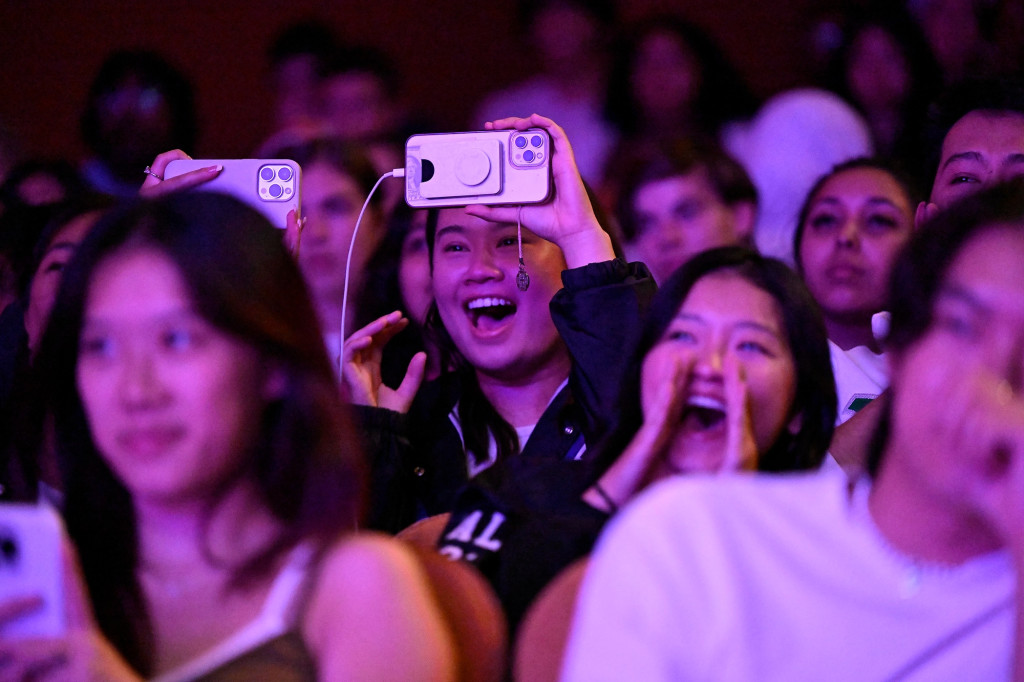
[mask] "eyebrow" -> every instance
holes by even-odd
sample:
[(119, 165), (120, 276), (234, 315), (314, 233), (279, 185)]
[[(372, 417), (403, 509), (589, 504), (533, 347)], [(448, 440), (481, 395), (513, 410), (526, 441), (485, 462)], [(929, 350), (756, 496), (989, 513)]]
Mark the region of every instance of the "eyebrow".
[[(892, 200), (884, 196), (872, 196), (867, 199), (867, 203), (872, 204), (884, 204), (899, 209), (899, 206)], [(835, 197), (826, 196), (817, 200), (814, 205), (825, 203), (826, 204), (842, 204), (841, 200)]]
[(952, 163), (956, 161), (977, 161), (987, 166), (983, 155), (977, 151), (965, 151), (952, 155), (943, 163), (942, 168), (945, 169)]
[[(783, 337), (777, 329), (758, 322), (744, 320), (736, 323), (735, 327), (749, 329), (766, 333), (776, 338), (782, 339)], [(691, 321), (707, 325), (707, 322), (701, 317), (691, 313), (681, 312), (675, 316), (674, 320)]]
[(990, 307), (986, 304), (975, 294), (965, 286), (954, 282), (942, 285), (936, 297), (936, 303), (942, 300), (950, 300), (963, 303), (983, 313), (990, 311)]
[(52, 244), (48, 247), (44, 253), (44, 257), (54, 251), (61, 250), (68, 250), (72, 251), (76, 249), (79, 242), (60, 241)]
[(435, 234), (435, 241), (439, 240), (443, 236), (450, 233), (462, 234), (465, 233), (465, 229), (462, 225), (453, 224), (438, 229)]

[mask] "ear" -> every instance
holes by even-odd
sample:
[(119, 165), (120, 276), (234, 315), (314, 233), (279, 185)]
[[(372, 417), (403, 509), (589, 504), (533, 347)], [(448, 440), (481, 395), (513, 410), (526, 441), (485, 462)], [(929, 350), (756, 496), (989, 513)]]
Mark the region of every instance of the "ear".
[(927, 222), (933, 218), (939, 213), (939, 208), (936, 204), (929, 202), (923, 201), (918, 204), (915, 214), (914, 223), (915, 229), (919, 229)]
[(731, 205), (730, 208), (734, 218), (735, 232), (742, 244), (753, 245), (753, 234), (757, 216), (757, 208), (756, 204), (752, 202), (742, 201)]

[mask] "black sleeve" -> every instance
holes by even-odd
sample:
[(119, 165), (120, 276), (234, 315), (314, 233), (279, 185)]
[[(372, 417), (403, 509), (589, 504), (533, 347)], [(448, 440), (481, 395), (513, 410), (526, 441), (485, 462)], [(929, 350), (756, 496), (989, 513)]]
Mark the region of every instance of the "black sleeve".
[(627, 263), (620, 258), (565, 271), (562, 275), (564, 287), (554, 297), (550, 306), (553, 320), (573, 359), (570, 387), (575, 400), (583, 409), (588, 421), (589, 435), (600, 433), (613, 414), (623, 368), (637, 339), (642, 322), (657, 289), (656, 285), (646, 266), (641, 263)]
[(368, 475), (366, 528), (395, 533), (411, 524), (417, 517), (411, 456), (411, 448), (407, 435), (407, 416), (387, 409), (364, 406), (353, 406), (355, 419), (360, 428), (361, 439), (367, 455)]

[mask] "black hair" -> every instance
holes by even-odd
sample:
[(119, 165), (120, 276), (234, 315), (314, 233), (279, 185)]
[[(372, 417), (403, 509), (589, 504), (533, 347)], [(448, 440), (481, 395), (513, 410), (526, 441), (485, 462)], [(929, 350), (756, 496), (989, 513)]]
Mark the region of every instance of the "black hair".
[(930, 108), (924, 131), (926, 169), (929, 178), (935, 178), (941, 158), (943, 143), (948, 133), (958, 121), (973, 112), (984, 112), (996, 115), (1014, 115), (1024, 116), (1024, 80), (1013, 78), (988, 78), (984, 79), (969, 79), (947, 88)]
[[(107, 464), (93, 440), (76, 381), (79, 339), (91, 280), (103, 262), (133, 249), (153, 249), (170, 259), (179, 270), (198, 314), (212, 325), (254, 348), (267, 372), (280, 372), (284, 384), (279, 394), (264, 399), (259, 432), (238, 476), (252, 476), (264, 505), (285, 527), (280, 535), (240, 565), (230, 567), (238, 583), (266, 574), (279, 554), (304, 537), (325, 544), (355, 524), (362, 507), (362, 462), (353, 430), (349, 427), (310, 297), (297, 266), (281, 242), (280, 234), (260, 213), (230, 197), (213, 193), (185, 193), (158, 200), (133, 202), (105, 216), (88, 234), (67, 267), (38, 360), (54, 417), (56, 440), (65, 493), (64, 519), (75, 546), (100, 628), (131, 665), (144, 674), (151, 671), (153, 646), (146, 605), (137, 580), (138, 542), (131, 494)], [(220, 498), (210, 500), (211, 512)]]
[(83, 139), (92, 151), (102, 156), (105, 142), (102, 138), (100, 123), (102, 98), (110, 94), (131, 77), (137, 78), (143, 86), (155, 88), (165, 99), (170, 115), (170, 148), (191, 149), (195, 147), (198, 131), (192, 86), (184, 74), (155, 52), (140, 50), (120, 50), (113, 53), (105, 60), (90, 87), (85, 108), (80, 121)]
[(520, 31), (525, 33), (530, 31), (538, 14), (551, 7), (563, 6), (580, 10), (588, 15), (598, 24), (601, 29), (609, 29), (614, 26), (617, 15), (614, 0), (519, 0), (517, 7), (517, 19)]
[(313, 59), (317, 73), (322, 75), (323, 67), (335, 49), (337, 41), (333, 31), (322, 21), (315, 19), (309, 19), (287, 26), (275, 36), (267, 51), (267, 57), (273, 67), (295, 57), (308, 56)]
[(401, 80), (400, 73), (393, 60), (384, 52), (376, 48), (363, 45), (338, 47), (325, 62), (323, 76), (326, 80), (339, 75), (354, 73), (368, 74), (373, 76), (379, 80), (388, 96), (393, 99), (397, 97), (401, 88)]
[(699, 70), (699, 87), (694, 103), (694, 121), (703, 135), (714, 140), (722, 123), (748, 118), (756, 112), (758, 102), (739, 72), (716, 41), (702, 27), (673, 15), (655, 15), (634, 26), (617, 50), (610, 75), (605, 107), (605, 116), (628, 136), (644, 134), (632, 90), (631, 82), (637, 51), (646, 38), (653, 33), (666, 32), (674, 36), (694, 57)]
[(838, 164), (816, 180), (806, 195), (799, 211), (793, 239), (793, 256), (798, 272), (803, 272), (803, 268), (800, 258), (800, 246), (813, 201), (826, 183), (839, 174), (852, 170), (861, 169), (873, 169), (887, 173), (898, 185), (904, 194), (909, 206), (913, 208), (916, 204), (920, 197), (915, 191), (913, 181), (905, 174), (886, 161), (878, 158), (866, 157), (858, 157)]
[(644, 421), (641, 406), (641, 367), (646, 356), (661, 339), (695, 284), (705, 276), (719, 272), (733, 273), (772, 296), (777, 303), (796, 373), (796, 388), (790, 418), (799, 415), (799, 429), (794, 435), (785, 429), (766, 452), (759, 454), (757, 466), (760, 471), (786, 471), (814, 469), (819, 466), (830, 443), (837, 411), (837, 397), (825, 327), (820, 311), (801, 279), (784, 263), (744, 247), (728, 246), (708, 250), (695, 256), (679, 268), (659, 290), (652, 304), (637, 343), (623, 374), (615, 421), (607, 436), (598, 447), (594, 462), (598, 478), (625, 449)]
[(756, 188), (744, 168), (716, 144), (694, 139), (680, 138), (661, 142), (654, 152), (641, 154), (636, 158), (628, 159), (622, 166), (621, 176), (623, 180), (617, 202), (616, 212), (623, 237), (626, 241), (633, 241), (640, 235), (635, 216), (634, 203), (637, 192), (643, 187), (654, 182), (678, 176), (684, 176), (696, 172), (703, 172), (712, 188), (722, 202), (730, 206), (745, 202), (757, 205), (758, 197)]
[[(952, 204), (915, 232), (894, 265), (890, 279), (888, 308), (891, 314), (890, 328), (886, 340), (887, 352), (898, 356), (925, 335), (933, 322), (935, 301), (951, 265), (968, 242), (979, 233), (994, 226), (1011, 226), (1024, 229), (1024, 178), (1016, 178), (1008, 182), (987, 187)], [(893, 397), (886, 402), (886, 407), (869, 447), (866, 468), (869, 475), (876, 476), (882, 464), (883, 453), (888, 439)], [(890, 389), (894, 396), (901, 388), (894, 383)]]

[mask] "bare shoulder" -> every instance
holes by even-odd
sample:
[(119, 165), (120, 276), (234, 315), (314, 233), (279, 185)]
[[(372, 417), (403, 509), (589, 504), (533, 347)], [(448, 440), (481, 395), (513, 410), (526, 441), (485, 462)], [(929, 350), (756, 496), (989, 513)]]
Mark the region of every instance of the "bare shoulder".
[(351, 535), (329, 547), (324, 554), (304, 622), (304, 633), (325, 679), (402, 679), (447, 680), (453, 674), (455, 657), (450, 637), (424, 571), (413, 552), (396, 540), (383, 535), (360, 533)]

